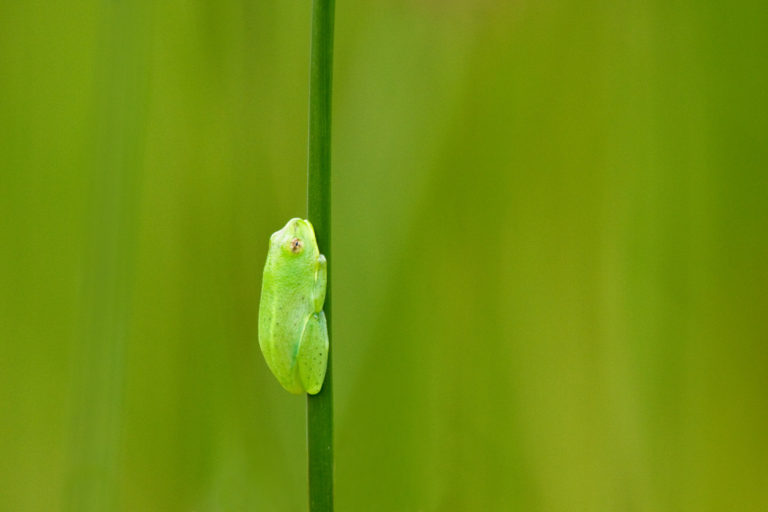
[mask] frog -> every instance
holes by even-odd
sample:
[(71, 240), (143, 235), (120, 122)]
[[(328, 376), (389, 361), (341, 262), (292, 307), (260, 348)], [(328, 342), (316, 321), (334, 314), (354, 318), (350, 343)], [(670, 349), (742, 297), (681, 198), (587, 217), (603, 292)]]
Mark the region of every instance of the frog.
[(259, 308), (258, 337), (261, 351), (269, 369), (284, 389), (294, 394), (306, 393), (313, 395), (319, 393), (324, 382), (328, 359), (329, 341), (326, 318), (323, 310), (327, 286), (327, 260), (319, 250), (314, 229), (310, 221), (296, 217), (289, 220), (284, 227), (271, 235), (263, 275)]

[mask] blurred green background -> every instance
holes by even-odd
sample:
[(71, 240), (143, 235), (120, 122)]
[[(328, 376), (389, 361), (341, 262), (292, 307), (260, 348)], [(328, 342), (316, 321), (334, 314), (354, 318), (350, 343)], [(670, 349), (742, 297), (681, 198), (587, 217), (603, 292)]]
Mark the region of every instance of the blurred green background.
[[(334, 115), (333, 254), (337, 501), (339, 511), (766, 511), (768, 502), (768, 12), (764, 2), (650, 2), (365, 0), (337, 3)], [(305, 399), (284, 393), (268, 371), (256, 346), (258, 295), (268, 236), (292, 216), (304, 216), (310, 3), (303, 1), (7, 1), (0, 4), (0, 511), (298, 511), (306, 509)]]

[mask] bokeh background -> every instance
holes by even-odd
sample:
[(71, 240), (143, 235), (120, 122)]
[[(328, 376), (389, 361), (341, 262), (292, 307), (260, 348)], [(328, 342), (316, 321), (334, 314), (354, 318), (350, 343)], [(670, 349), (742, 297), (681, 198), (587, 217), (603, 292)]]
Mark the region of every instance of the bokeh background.
[[(337, 3), (334, 115), (333, 254), (337, 503), (339, 511), (768, 511), (768, 11), (763, 1), (362, 1)], [(305, 400), (284, 392), (268, 372), (257, 347), (258, 295), (268, 236), (292, 216), (304, 216), (310, 3), (306, 1), (7, 1), (0, 3), (0, 511), (298, 511), (306, 509)]]

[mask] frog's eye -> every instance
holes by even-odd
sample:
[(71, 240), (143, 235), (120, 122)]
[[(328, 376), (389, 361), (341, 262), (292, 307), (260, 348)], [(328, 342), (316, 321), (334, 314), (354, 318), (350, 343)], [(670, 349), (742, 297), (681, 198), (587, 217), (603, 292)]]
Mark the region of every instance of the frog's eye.
[(291, 251), (296, 254), (300, 253), (303, 250), (304, 244), (302, 240), (298, 238), (294, 238), (290, 243), (289, 246)]

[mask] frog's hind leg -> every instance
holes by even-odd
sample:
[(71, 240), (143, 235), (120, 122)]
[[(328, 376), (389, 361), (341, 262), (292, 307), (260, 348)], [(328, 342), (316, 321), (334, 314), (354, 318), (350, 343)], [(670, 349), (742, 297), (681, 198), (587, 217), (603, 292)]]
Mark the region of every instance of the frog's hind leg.
[(312, 394), (318, 393), (322, 386), (327, 368), (328, 346), (329, 346), (326, 319), (323, 311), (309, 315), (305, 324), (301, 337), (297, 360), (300, 380), (307, 393)]

